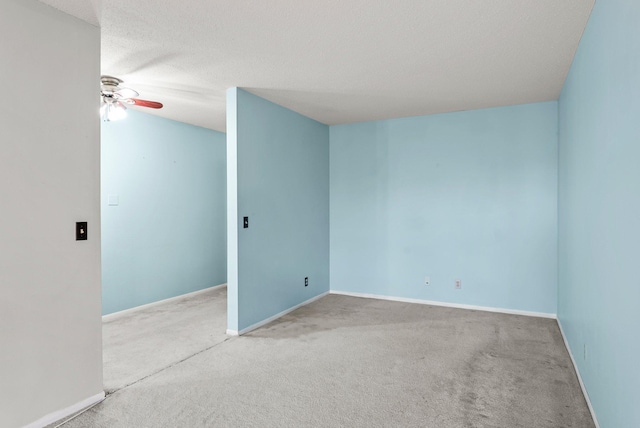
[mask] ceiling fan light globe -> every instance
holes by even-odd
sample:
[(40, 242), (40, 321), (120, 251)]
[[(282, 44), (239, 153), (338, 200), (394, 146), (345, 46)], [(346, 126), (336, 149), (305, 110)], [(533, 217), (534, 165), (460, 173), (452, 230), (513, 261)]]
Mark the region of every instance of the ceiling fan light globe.
[(119, 102), (116, 102), (111, 104), (111, 108), (109, 110), (109, 115), (108, 113), (109, 119), (107, 119), (111, 121), (120, 120), (126, 118), (127, 114), (126, 112), (126, 108), (123, 103)]
[(125, 105), (118, 101), (106, 101), (102, 106), (100, 110), (103, 121), (113, 121), (120, 120), (125, 118), (127, 114)]

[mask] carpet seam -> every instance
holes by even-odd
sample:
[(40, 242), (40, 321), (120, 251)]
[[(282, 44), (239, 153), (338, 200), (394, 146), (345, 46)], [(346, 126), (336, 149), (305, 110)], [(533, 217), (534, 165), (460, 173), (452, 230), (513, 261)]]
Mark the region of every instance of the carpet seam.
[(224, 343), (233, 338), (231, 337), (227, 337), (221, 342), (212, 345), (208, 347), (190, 355), (180, 360), (162, 368), (139, 379), (133, 382), (112, 391), (107, 391), (106, 394), (105, 399), (111, 395), (138, 383), (155, 375), (165, 371), (198, 355)]
[(232, 339), (232, 337), (227, 337), (221, 342), (212, 345), (206, 348), (192, 354), (180, 360), (162, 368), (133, 382), (112, 391), (105, 391), (105, 395), (104, 399), (86, 408), (55, 426), (54, 428), (58, 428), (66, 424), (99, 404), (100, 404), (107, 400), (111, 395), (116, 393), (140, 382), (164, 371), (188, 360), (198, 355), (224, 343)]

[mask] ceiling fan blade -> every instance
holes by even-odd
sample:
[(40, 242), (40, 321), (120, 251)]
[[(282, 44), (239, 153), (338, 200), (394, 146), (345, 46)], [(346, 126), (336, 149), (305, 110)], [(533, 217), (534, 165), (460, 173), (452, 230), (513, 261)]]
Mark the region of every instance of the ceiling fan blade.
[(114, 92), (114, 94), (117, 98), (126, 99), (137, 97), (139, 93), (129, 88), (119, 88), (118, 90)]
[(159, 109), (163, 107), (163, 103), (145, 100), (144, 100), (133, 98), (130, 100), (134, 102), (132, 103), (137, 106), (150, 108)]

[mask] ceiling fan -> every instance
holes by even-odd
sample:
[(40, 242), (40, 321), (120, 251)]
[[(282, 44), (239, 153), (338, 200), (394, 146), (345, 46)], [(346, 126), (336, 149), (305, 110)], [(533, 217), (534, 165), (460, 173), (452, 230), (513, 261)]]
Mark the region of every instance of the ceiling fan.
[(103, 75), (101, 78), (101, 110), (100, 108), (101, 117), (106, 121), (118, 120), (126, 117), (126, 105), (133, 105), (157, 109), (163, 108), (163, 104), (159, 102), (144, 100), (136, 98), (139, 93), (129, 88), (121, 87), (122, 80), (115, 77)]

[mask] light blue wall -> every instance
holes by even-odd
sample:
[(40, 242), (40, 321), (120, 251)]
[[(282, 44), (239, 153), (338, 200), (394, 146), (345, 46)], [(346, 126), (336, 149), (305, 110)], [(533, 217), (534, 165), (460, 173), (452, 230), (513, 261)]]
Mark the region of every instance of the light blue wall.
[(237, 160), (238, 144), (237, 135), (238, 111), (237, 106), (239, 89), (230, 87), (226, 92), (226, 127), (227, 135), (226, 146), (227, 178), (227, 332), (239, 332), (238, 268), (238, 235), (239, 225), (238, 204), (238, 164)]
[[(102, 123), (101, 181), (103, 315), (194, 291), (226, 282), (226, 185), (225, 134), (142, 113), (130, 111), (126, 120)], [(120, 205), (108, 206), (109, 195), (118, 195)]]
[[(233, 240), (237, 240), (237, 284), (233, 284), (229, 276), (229, 295), (230, 315), (237, 311), (237, 319), (229, 319), (229, 329), (242, 330), (329, 290), (329, 127), (237, 88), (228, 91), (228, 126), (236, 126), (228, 134), (230, 172), (237, 166), (237, 210), (236, 219), (237, 233), (233, 235), (234, 227), (230, 228), (230, 257), (234, 257)], [(243, 216), (249, 216), (249, 229), (242, 228)], [(304, 277), (309, 277), (309, 287), (304, 286)], [(237, 295), (237, 301), (233, 302), (233, 295)], [(232, 207), (229, 216), (236, 210)]]
[(623, 428), (640, 427), (640, 369), (640, 280), (638, 274), (640, 246), (640, 3), (636, 0), (603, 0), (596, 3), (562, 92), (559, 103), (560, 124), (559, 143), (559, 296), (558, 315), (601, 426), (605, 428)]
[[(557, 102), (535, 104), (334, 126), (330, 128), (331, 138), (331, 290), (344, 291), (556, 314), (557, 276)], [(462, 289), (454, 289), (455, 279), (462, 279)], [(431, 278), (431, 286), (424, 286), (425, 275)]]

